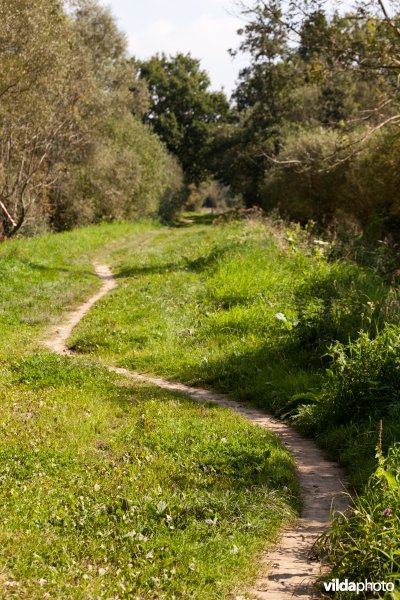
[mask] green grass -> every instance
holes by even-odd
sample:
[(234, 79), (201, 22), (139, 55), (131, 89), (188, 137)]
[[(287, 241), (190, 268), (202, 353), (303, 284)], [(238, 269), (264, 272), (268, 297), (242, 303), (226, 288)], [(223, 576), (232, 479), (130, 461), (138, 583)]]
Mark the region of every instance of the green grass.
[(116, 244), (120, 245), (125, 239), (135, 237), (138, 244), (148, 240), (159, 227), (156, 223), (141, 223), (137, 224), (121, 224), (92, 227), (57, 235), (44, 235), (33, 238), (12, 241), (0, 244), (0, 354), (12, 353), (34, 347), (35, 343), (44, 329), (57, 321), (64, 312), (83, 300), (100, 287), (100, 283), (93, 271), (92, 259), (94, 255), (101, 257), (104, 248), (111, 249)]
[[(298, 230), (288, 231), (259, 221), (211, 226), (202, 223), (161, 232), (142, 248), (128, 247), (110, 254), (120, 287), (101, 302), (75, 331), (70, 346), (76, 350), (131, 369), (150, 372), (188, 383), (206, 385), (226, 392), (290, 419), (302, 431), (317, 438), (329, 455), (346, 466), (351, 480), (360, 494), (355, 503), (355, 511), (344, 520), (335, 523), (330, 540), (329, 553), (337, 576), (358, 580), (361, 575), (377, 581), (382, 574), (398, 579), (399, 538), (397, 489), (392, 493), (385, 493), (387, 478), (376, 476), (379, 421), (383, 422), (382, 450), (399, 459), (394, 445), (400, 438), (398, 381), (400, 376), (398, 311), (392, 309), (396, 292), (371, 268), (361, 266), (349, 260), (327, 260), (320, 244), (312, 244)], [(390, 542), (386, 547), (382, 528), (390, 522)], [(399, 482), (400, 466), (397, 462), (390, 472)], [(393, 324), (385, 334), (387, 320)], [(383, 513), (390, 508), (390, 520)]]
[[(225, 390), (243, 392), (250, 381), (253, 392), (263, 387), (263, 404), (267, 394), (266, 379), (273, 379), (275, 369), (279, 380), (283, 375), (291, 388), (290, 375), (281, 365), (271, 365), (271, 373), (267, 373), (271, 342), (280, 347), (289, 340), (288, 332), (284, 324), (274, 316), (279, 311), (286, 311), (289, 319), (293, 313), (293, 307), (288, 305), (288, 299), (291, 295), (291, 277), (301, 277), (307, 266), (307, 261), (302, 254), (290, 258), (258, 228), (233, 225), (228, 227), (194, 227), (162, 232), (154, 238), (151, 246), (114, 255), (119, 289), (99, 305), (74, 335), (72, 346), (80, 351), (94, 352), (104, 358), (135, 369), (153, 371), (191, 383), (206, 383)], [(303, 370), (304, 377), (308, 380), (308, 372)], [(262, 363), (262, 374), (258, 369)]]
[[(115, 252), (110, 255), (120, 287), (103, 300), (78, 327), (71, 340), (71, 347), (80, 352), (96, 355), (107, 361), (139, 371), (147, 371), (192, 384), (207, 385), (282, 415), (295, 415), (299, 406), (318, 395), (324, 384), (330, 344), (338, 340), (344, 343), (357, 338), (361, 327), (374, 328), (384, 322), (384, 302), (388, 292), (386, 284), (370, 270), (348, 261), (327, 261), (318, 249), (314, 251), (294, 239), (295, 232), (279, 232), (262, 223), (251, 222), (211, 226), (199, 225), (161, 232), (152, 239), (151, 245)], [(331, 454), (347, 463), (354, 482), (362, 486), (373, 469), (378, 420), (374, 422), (372, 444), (368, 445), (369, 456), (358, 457), (353, 469), (351, 457), (357, 456), (358, 448), (348, 431), (331, 431), (326, 418), (322, 436)], [(303, 418), (304, 430), (312, 429)], [(336, 444), (329, 442), (336, 435)]]
[[(194, 403), (183, 397), (113, 375), (95, 361), (80, 358), (58, 357), (44, 351), (39, 342), (66, 311), (91, 294), (100, 284), (90, 268), (93, 258), (100, 260), (157, 252), (156, 244), (164, 240), (168, 245), (173, 234), (152, 223), (104, 225), (65, 234), (11, 242), (0, 247), (1, 272), (0, 279), (0, 495), (0, 598), (174, 598), (223, 599), (236, 589), (243, 589), (256, 570), (258, 552), (277, 535), (280, 525), (290, 523), (299, 507), (299, 491), (292, 458), (272, 434), (248, 424), (243, 418), (226, 409)], [(122, 290), (111, 294), (94, 313), (103, 317), (105, 340), (120, 317), (125, 318), (118, 299)], [(158, 328), (154, 324), (149, 336)]]

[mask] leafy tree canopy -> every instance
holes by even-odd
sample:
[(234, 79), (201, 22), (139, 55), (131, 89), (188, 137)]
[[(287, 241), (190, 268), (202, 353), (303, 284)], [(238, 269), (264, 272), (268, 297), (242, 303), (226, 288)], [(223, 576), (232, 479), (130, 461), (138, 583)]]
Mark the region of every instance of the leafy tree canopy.
[[(236, 125), (222, 128), (216, 138), (218, 151), (214, 160), (214, 168), (221, 179), (242, 194), (247, 205), (259, 204), (266, 208), (280, 207), (287, 216), (304, 221), (308, 219), (329, 220), (339, 209), (349, 211), (338, 198), (348, 196), (347, 187), (353, 190), (364, 188), (354, 175), (362, 172), (360, 167), (349, 169), (349, 165), (364, 153), (374, 135), (391, 127), (395, 136), (400, 120), (399, 71), (400, 27), (399, 2), (386, 0), (355, 1), (346, 4), (324, 0), (247, 0), (238, 4), (245, 24), (238, 32), (241, 37), (240, 46), (232, 54), (244, 52), (250, 57), (249, 65), (241, 71), (237, 88), (233, 96), (238, 117)], [(363, 212), (357, 209), (357, 220), (367, 221), (375, 203)], [(361, 198), (356, 202), (352, 201), (352, 209), (363, 204)], [(333, 186), (331, 174), (336, 171), (338, 175)], [(285, 192), (290, 182), (291, 192)]]
[(59, 229), (103, 219), (129, 217), (156, 212), (165, 194), (173, 195), (179, 182), (179, 169), (159, 140), (139, 118), (148, 108), (148, 94), (145, 82), (139, 79), (136, 63), (127, 58), (125, 37), (118, 29), (110, 11), (94, 0), (42, 0), (36, 3), (29, 0), (0, 0), (0, 239), (17, 234), (20, 230), (34, 232), (47, 226)]
[(140, 64), (141, 77), (147, 81), (150, 95), (150, 108), (145, 117), (145, 122), (150, 124), (172, 153), (179, 159), (188, 180), (198, 182), (209, 175), (208, 152), (215, 131), (229, 116), (229, 103), (224, 93), (211, 91), (209, 75), (200, 67), (200, 61), (187, 54), (179, 53), (175, 56), (157, 55)]

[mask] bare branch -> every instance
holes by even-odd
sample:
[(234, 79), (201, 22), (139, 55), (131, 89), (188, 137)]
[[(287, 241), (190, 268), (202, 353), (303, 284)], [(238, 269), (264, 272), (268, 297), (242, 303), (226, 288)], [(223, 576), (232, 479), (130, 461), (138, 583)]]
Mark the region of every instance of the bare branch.
[(271, 162), (278, 165), (282, 166), (286, 165), (300, 165), (304, 164), (304, 161), (299, 160), (295, 159), (291, 160), (280, 160), (273, 157), (264, 153), (261, 154), (257, 156), (259, 157), (263, 157), (267, 159)]
[(17, 224), (12, 217), (8, 211), (6, 207), (2, 201), (0, 199), (0, 206), (13, 226), (14, 227), (18, 226), (17, 225)]
[(400, 38), (400, 29), (396, 24), (394, 20), (390, 17), (388, 12), (383, 1), (384, 0), (378, 0), (378, 2), (384, 15), (385, 19), (394, 31), (399, 38)]

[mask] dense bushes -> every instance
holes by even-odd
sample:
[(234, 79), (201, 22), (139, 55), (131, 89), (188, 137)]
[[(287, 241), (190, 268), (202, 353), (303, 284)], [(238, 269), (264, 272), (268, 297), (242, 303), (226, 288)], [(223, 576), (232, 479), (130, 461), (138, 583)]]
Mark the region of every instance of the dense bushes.
[(326, 171), (326, 162), (328, 157), (334, 154), (339, 143), (340, 137), (337, 131), (328, 131), (319, 126), (314, 130), (307, 130), (295, 131), (287, 135), (279, 157), (280, 165), (270, 166), (266, 173), (265, 183), (262, 189), (263, 208), (267, 210), (278, 207), (282, 213), (291, 219), (305, 223), (310, 220), (314, 220), (327, 223), (337, 211), (341, 196), (338, 192), (344, 183), (344, 177), (343, 168)]
[(359, 424), (366, 420), (378, 423), (381, 418), (390, 416), (390, 420), (395, 420), (399, 412), (400, 402), (400, 330), (398, 326), (388, 324), (374, 336), (364, 331), (359, 334), (358, 338), (346, 344), (336, 342), (328, 352), (330, 362), (323, 388), (315, 403), (301, 406), (294, 420), (302, 429), (322, 434), (327, 430), (351, 424)]
[(262, 188), (262, 204), (264, 209), (278, 208), (287, 217), (305, 223), (311, 219), (328, 226), (333, 222), (340, 223), (352, 222), (360, 227), (368, 239), (375, 241), (385, 234), (398, 237), (400, 219), (399, 172), (399, 140), (397, 130), (391, 129), (375, 134), (361, 143), (361, 139), (368, 135), (368, 128), (345, 135), (339, 131), (319, 128), (291, 132), (285, 137), (279, 158), (280, 164), (271, 166), (266, 172), (265, 182)]
[(4, 0), (1, 4), (0, 37), (0, 72), (2, 84), (0, 92), (0, 237), (9, 237), (21, 229), (31, 232), (50, 224), (59, 229), (106, 219), (127, 218), (157, 212), (161, 198), (167, 193), (172, 194), (180, 187), (179, 178), (173, 177), (172, 161), (162, 143), (139, 119), (147, 107), (148, 95), (145, 84), (139, 80), (136, 64), (127, 59), (125, 38), (118, 29), (110, 13), (92, 0), (80, 0), (66, 11), (57, 0), (45, 0), (40, 3), (31, 3), (24, 0)]
[(330, 423), (341, 424), (345, 423), (349, 420), (360, 420), (366, 415), (376, 420), (388, 413), (399, 402), (400, 378), (400, 332), (398, 327), (388, 325), (373, 339), (365, 332), (361, 333), (359, 338), (345, 347), (338, 342), (331, 350), (332, 367), (329, 371), (322, 404)]
[(144, 125), (138, 120), (127, 115), (122, 118), (104, 123), (87, 156), (60, 178), (52, 196), (53, 203), (51, 221), (54, 227), (59, 230), (65, 229), (77, 224), (82, 225), (103, 220), (130, 219), (145, 215), (156, 214), (164, 203), (166, 194), (174, 200), (178, 196), (183, 182), (179, 167), (175, 159), (167, 153), (157, 137)]
[(267, 210), (279, 209), (285, 217), (304, 223), (312, 219), (322, 226), (331, 225), (333, 220), (341, 224), (351, 222), (374, 241), (388, 237), (399, 237), (399, 167), (398, 163), (400, 108), (398, 88), (398, 72), (399, 36), (393, 36), (394, 29), (389, 14), (398, 19), (398, 5), (393, 1), (388, 13), (381, 2), (358, 2), (338, 3), (334, 12), (329, 1), (295, 0), (288, 5), (274, 0), (256, 0), (242, 5), (245, 26), (238, 32), (242, 38), (238, 49), (250, 58), (248, 65), (240, 73), (238, 85), (233, 95), (235, 106), (234, 118), (218, 132), (215, 145), (218, 176), (242, 196), (247, 206), (258, 205)]
[(354, 215), (361, 225), (368, 237), (376, 240), (383, 233), (387, 233), (396, 238), (399, 236), (400, 214), (400, 139), (398, 135), (398, 128), (394, 127), (378, 134), (367, 141), (361, 152), (350, 161), (346, 169), (346, 175), (345, 186), (338, 190), (349, 213)]

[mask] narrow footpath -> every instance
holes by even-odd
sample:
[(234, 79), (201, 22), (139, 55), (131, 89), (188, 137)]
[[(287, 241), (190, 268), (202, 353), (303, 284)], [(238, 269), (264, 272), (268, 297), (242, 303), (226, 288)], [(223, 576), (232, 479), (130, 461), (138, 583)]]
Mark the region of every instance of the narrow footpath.
[[(324, 459), (322, 452), (313, 441), (303, 437), (286, 424), (258, 410), (244, 406), (225, 395), (198, 388), (194, 388), (160, 378), (132, 372), (126, 369), (108, 366), (109, 370), (133, 379), (150, 383), (162, 388), (184, 395), (196, 401), (217, 404), (231, 409), (239, 413), (254, 424), (272, 431), (279, 437), (295, 458), (298, 470), (304, 505), (302, 514), (293, 528), (283, 530), (277, 546), (268, 550), (262, 558), (259, 575), (253, 587), (242, 596), (237, 596), (236, 600), (254, 597), (258, 600), (288, 600), (295, 597), (304, 600), (323, 597), (314, 586), (316, 580), (326, 569), (315, 556), (313, 549), (315, 542), (329, 527), (331, 509), (343, 511), (347, 508), (348, 497), (343, 494), (345, 482), (344, 472), (334, 463)], [(53, 352), (63, 355), (76, 355), (67, 348), (66, 343), (74, 328), (79, 322), (100, 299), (118, 285), (108, 266), (95, 263), (95, 272), (103, 282), (101, 290), (66, 317), (65, 321), (55, 328), (51, 336), (43, 342)]]

